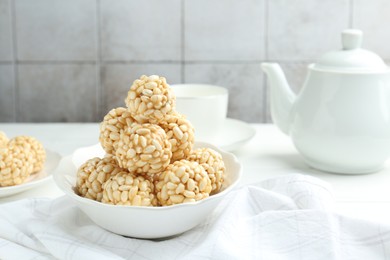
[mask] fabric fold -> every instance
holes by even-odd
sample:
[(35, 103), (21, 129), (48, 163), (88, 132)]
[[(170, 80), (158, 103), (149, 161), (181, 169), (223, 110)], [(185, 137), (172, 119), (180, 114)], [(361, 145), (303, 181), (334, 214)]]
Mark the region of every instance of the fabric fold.
[(0, 210), (0, 259), (278, 259), (311, 259), (388, 259), (390, 251), (390, 226), (344, 216), (334, 212), (334, 201), (331, 188), (327, 183), (309, 176), (297, 174), (290, 175), (269, 179), (256, 184), (242, 186), (228, 194), (221, 203), (202, 224), (189, 231), (174, 237), (156, 240), (143, 240), (125, 237), (111, 233), (94, 224), (67, 196), (56, 199), (28, 199), (1, 205)]

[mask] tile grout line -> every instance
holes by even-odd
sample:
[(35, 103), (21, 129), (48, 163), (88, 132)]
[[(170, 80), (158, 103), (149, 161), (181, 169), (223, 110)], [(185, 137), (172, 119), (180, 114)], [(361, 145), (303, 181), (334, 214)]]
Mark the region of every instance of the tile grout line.
[(349, 0), (349, 13), (350, 11), (349, 16), (349, 28), (353, 28), (354, 26), (354, 0)]
[[(97, 65), (98, 63), (97, 61), (63, 61), (59, 60), (55, 61), (46, 61), (42, 60), (36, 61), (28, 60), (24, 60), (20, 61), (0, 61), (0, 64), (7, 65), (17, 64), (18, 65), (67, 65), (83, 65), (87, 64), (92, 65)], [(264, 62), (265, 60), (212, 60), (200, 60), (196, 61), (190, 61), (184, 62), (187, 64), (258, 64)], [(179, 61), (164, 61), (148, 60), (144, 61), (140, 60), (114, 61), (106, 61), (100, 60), (99, 62), (100, 65), (113, 64), (180, 64), (183, 62)], [(269, 62), (275, 62), (292, 65), (297, 64), (303, 64), (312, 63), (312, 60), (266, 60)], [(385, 59), (386, 61), (390, 61), (389, 59)]]
[[(269, 31), (269, 4), (268, 0), (264, 0), (264, 48), (265, 60), (268, 60), (269, 54), (268, 55), (269, 49), (268, 43)], [(263, 119), (260, 121), (264, 123), (267, 122), (268, 109), (268, 93), (267, 80), (265, 74), (263, 73), (264, 76), (262, 82), (263, 80), (263, 114), (262, 112)]]
[(100, 0), (96, 0), (96, 64), (95, 68), (96, 72), (96, 115), (95, 119), (99, 122), (101, 115), (103, 111), (103, 107), (105, 107), (103, 95), (102, 74), (101, 76), (102, 71), (101, 66), (102, 55), (101, 50), (101, 22), (100, 24), (101, 19), (100, 12), (101, 8), (101, 4)]
[(269, 20), (269, 4), (268, 0), (264, 0), (264, 11), (263, 15), (264, 19), (264, 50), (265, 60), (268, 60), (269, 56), (269, 52), (268, 47), (269, 49), (268, 43), (269, 45), (268, 40), (269, 28), (268, 24)]
[(181, 0), (181, 41), (181, 83), (185, 83), (185, 0)]
[[(71, 61), (61, 60), (51, 60), (53, 61), (47, 60), (48, 61), (40, 60), (35, 60), (37, 61), (29, 60), (18, 60), (20, 61), (15, 61), (16, 64), (27, 65), (67, 65), (88, 64), (93, 65), (97, 63), (94, 61), (79, 61), (73, 60), (75, 61), (69, 60)], [(12, 64), (15, 62), (1, 61), (0, 60), (0, 64)]]
[(18, 122), (19, 118), (19, 105), (20, 101), (19, 96), (19, 82), (18, 78), (19, 74), (17, 59), (17, 47), (16, 26), (16, 10), (15, 1), (10, 1), (11, 27), (12, 41), (12, 49), (13, 47), (12, 56), (13, 54), (12, 64), (14, 76), (13, 81), (14, 79), (13, 94), (14, 101), (13, 112), (13, 118), (14, 122)]

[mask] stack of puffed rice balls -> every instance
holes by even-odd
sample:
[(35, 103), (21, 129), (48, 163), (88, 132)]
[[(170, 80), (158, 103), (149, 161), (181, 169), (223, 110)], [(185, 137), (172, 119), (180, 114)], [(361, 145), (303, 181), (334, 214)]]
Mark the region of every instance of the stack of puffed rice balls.
[(185, 117), (175, 110), (175, 97), (165, 78), (154, 75), (148, 76), (144, 75), (134, 81), (125, 100), (126, 107), (119, 107), (111, 110), (104, 118), (100, 126), (100, 136), (99, 140), (106, 153), (105, 158), (92, 158), (79, 167), (77, 175), (76, 191), (81, 196), (101, 202), (116, 205), (149, 206), (165, 206), (201, 200), (219, 192), (224, 181), (225, 167), (222, 157), (219, 153), (209, 148), (193, 149), (194, 139), (194, 128)]
[(38, 172), (43, 169), (46, 158), (46, 153), (44, 147), (38, 140), (33, 137), (27, 136), (18, 136), (9, 140), (5, 133), (0, 132), (0, 187), (13, 186), (25, 183), (29, 176)]

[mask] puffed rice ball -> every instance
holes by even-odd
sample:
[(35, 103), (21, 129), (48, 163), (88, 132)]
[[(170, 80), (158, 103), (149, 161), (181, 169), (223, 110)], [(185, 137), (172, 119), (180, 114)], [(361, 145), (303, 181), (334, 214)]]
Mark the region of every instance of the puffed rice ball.
[(150, 175), (163, 171), (169, 164), (172, 156), (171, 148), (171, 144), (167, 139), (166, 133), (164, 131), (160, 126), (152, 124), (142, 124), (134, 123), (129, 126), (126, 126), (120, 135), (120, 139), (115, 146), (115, 153), (119, 166), (126, 169), (130, 172), (138, 174), (144, 173)]
[(212, 188), (211, 195), (219, 192), (223, 184), (225, 177), (225, 167), (224, 162), (222, 157), (219, 153), (212, 149), (208, 148), (200, 148), (191, 152), (191, 155), (186, 160), (198, 162), (206, 171), (211, 181)]
[(157, 202), (156, 198), (154, 194), (154, 186), (152, 182), (147, 178), (141, 175), (136, 175), (131, 173), (125, 172), (120, 172), (113, 176), (104, 184), (103, 189), (103, 197), (102, 202), (107, 204), (120, 205), (145, 206), (156, 206)]
[(127, 125), (131, 124), (135, 121), (131, 116), (127, 109), (122, 107), (118, 107), (109, 111), (105, 117), (100, 125), (100, 133), (99, 140), (104, 150), (109, 154), (114, 154), (114, 143), (118, 142), (120, 135), (120, 131)]
[(116, 161), (113, 156), (107, 156), (102, 159), (97, 157), (91, 159), (86, 162), (78, 168), (77, 176), (76, 189), (80, 196), (99, 201), (101, 201), (103, 196), (103, 185), (111, 176), (115, 175), (119, 172), (124, 170), (116, 165)]
[(38, 172), (43, 169), (46, 158), (46, 152), (43, 146), (36, 138), (29, 136), (18, 136), (16, 137), (11, 139), (8, 144), (9, 147), (15, 145), (17, 145), (23, 147), (24, 153), (28, 154), (30, 153), (33, 155), (28, 157), (33, 166), (33, 169), (31, 173), (35, 173)]
[(167, 135), (167, 137), (172, 146), (172, 153), (171, 164), (175, 161), (183, 159), (187, 157), (191, 152), (194, 142), (194, 129), (191, 123), (182, 115), (176, 112), (171, 115), (167, 115), (166, 119), (159, 125), (163, 128)]
[(32, 157), (32, 153), (25, 153), (23, 146), (14, 144), (4, 148), (0, 148), (0, 187), (18, 185), (24, 182), (30, 175), (33, 171)]
[(5, 147), (9, 141), (9, 140), (5, 133), (1, 131), (0, 132), (0, 148), (3, 147)]
[(211, 190), (211, 181), (203, 167), (196, 162), (192, 162), (185, 160), (181, 160), (173, 163), (174, 164), (169, 165), (167, 169), (159, 175), (155, 187), (158, 201), (161, 206), (166, 206), (176, 204), (198, 201), (208, 197)]
[(175, 107), (175, 96), (167, 83), (165, 78), (154, 75), (148, 76), (144, 75), (139, 79), (135, 80), (130, 88), (125, 102), (133, 118), (140, 123), (152, 123), (156, 124), (162, 121), (166, 115), (172, 113)]

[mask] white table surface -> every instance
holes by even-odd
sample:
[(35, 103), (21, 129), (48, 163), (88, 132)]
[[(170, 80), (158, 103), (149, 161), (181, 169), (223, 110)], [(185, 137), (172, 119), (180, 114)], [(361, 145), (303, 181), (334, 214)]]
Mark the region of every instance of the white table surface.
[[(321, 179), (330, 183), (334, 190), (337, 211), (346, 215), (369, 219), (376, 221), (390, 223), (390, 159), (385, 165), (384, 169), (379, 172), (365, 175), (339, 175), (322, 172), (308, 167), (293, 146), (289, 138), (279, 131), (274, 125), (260, 124), (252, 124), (257, 132), (254, 138), (244, 146), (233, 152), (243, 164), (243, 173), (242, 184), (247, 184), (282, 175), (296, 173), (307, 174)], [(76, 148), (97, 144), (99, 132), (97, 123), (89, 123), (85, 124), (71, 123), (29, 124), (13, 124), (0, 123), (0, 131), (6, 132), (9, 137), (20, 135), (30, 135), (39, 139), (47, 149), (57, 152), (62, 156), (70, 155)], [(25, 198), (38, 197), (56, 198), (64, 194), (57, 188), (53, 180), (46, 183), (25, 192), (8, 197), (0, 198), (0, 203), (5, 203)]]

